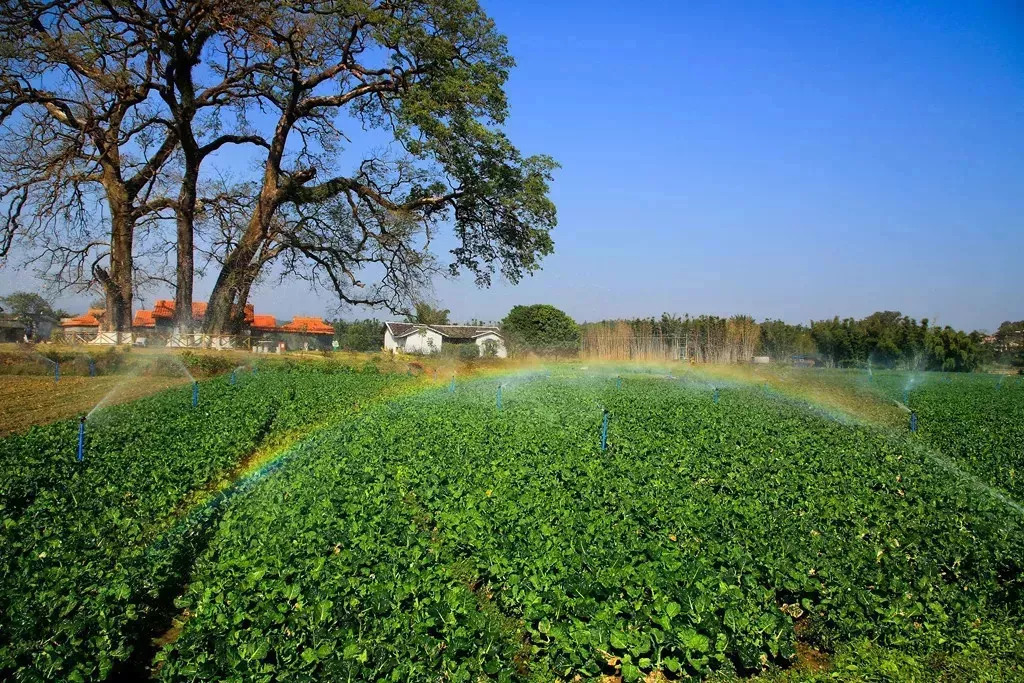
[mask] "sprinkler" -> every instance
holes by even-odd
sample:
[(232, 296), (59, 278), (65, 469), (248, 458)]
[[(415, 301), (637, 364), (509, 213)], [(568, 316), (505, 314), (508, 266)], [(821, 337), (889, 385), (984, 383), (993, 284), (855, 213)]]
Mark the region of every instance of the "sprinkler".
[(56, 383), (60, 380), (60, 366), (59, 362), (54, 362), (54, 377)]
[(617, 377), (616, 383), (617, 389), (621, 389), (622, 383), (622, 379), (620, 375), (619, 377)]
[(918, 426), (918, 420), (917, 416), (916, 411), (911, 411), (910, 418), (909, 428), (912, 433), (916, 433)]
[(82, 415), (79, 420), (77, 451), (76, 460), (81, 463), (84, 459), (84, 444), (85, 434), (86, 416)]
[(609, 414), (606, 408), (603, 412), (603, 417), (601, 433), (601, 450), (603, 451), (607, 450), (607, 437), (609, 421)]
[(454, 394), (455, 392), (455, 377), (453, 374), (449, 387), (449, 393)]
[(719, 401), (719, 390), (716, 386), (714, 389), (713, 396), (713, 403), (717, 405)]
[(498, 410), (502, 410), (502, 385), (499, 384), (497, 388), (496, 399), (496, 406)]
[(236, 375), (236, 370), (232, 370), (230, 377), (230, 385), (234, 386), (235, 385), (237, 380)]
[(193, 381), (192, 390), (192, 406), (195, 407), (198, 405), (199, 393), (199, 386), (197, 381)]
[(89, 363), (89, 377), (96, 377), (96, 368), (95, 361), (90, 358)]

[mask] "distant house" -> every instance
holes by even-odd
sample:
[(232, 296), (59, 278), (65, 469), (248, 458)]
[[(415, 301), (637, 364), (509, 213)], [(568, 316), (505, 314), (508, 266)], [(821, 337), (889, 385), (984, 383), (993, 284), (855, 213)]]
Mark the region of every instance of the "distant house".
[[(175, 331), (174, 321), (176, 304), (175, 300), (156, 300), (152, 310), (137, 310), (134, 316), (132, 326), (134, 332), (141, 334), (152, 332), (170, 334)], [(192, 318), (197, 327), (201, 326), (207, 311), (207, 303), (197, 301), (192, 303)], [(243, 329), (247, 328), (253, 320), (254, 316), (253, 304), (247, 304), (244, 310)]]
[[(134, 343), (150, 346), (168, 346), (175, 347), (206, 346), (214, 348), (237, 348), (250, 345), (254, 350), (272, 351), (280, 349), (291, 350), (317, 349), (330, 350), (335, 328), (318, 317), (296, 317), (290, 322), (279, 326), (272, 315), (256, 314), (252, 304), (245, 305), (240, 334), (213, 337), (200, 332), (208, 307), (207, 302), (192, 302), (192, 316), (196, 329), (194, 334), (178, 334), (175, 328), (175, 302), (171, 300), (156, 300), (152, 309), (137, 310), (133, 317), (131, 338)], [(104, 313), (103, 309), (91, 309), (85, 314), (63, 320), (62, 325), (66, 337), (78, 337), (77, 341), (107, 343), (100, 335), (99, 330)]]
[(69, 318), (64, 318), (61, 323), (65, 335), (79, 335), (90, 338), (94, 338), (98, 332), (102, 319), (105, 314), (105, 309), (93, 308), (83, 314)]
[(440, 352), (444, 346), (476, 344), (479, 356), (492, 355), (503, 358), (507, 356), (507, 349), (499, 328), (495, 326), (447, 325), (433, 325), (393, 322), (385, 322), (384, 347), (385, 351), (425, 354)]
[(15, 316), (6, 314), (0, 314), (0, 342), (10, 343), (11, 342), (20, 342), (24, 340), (27, 329), (27, 325)]

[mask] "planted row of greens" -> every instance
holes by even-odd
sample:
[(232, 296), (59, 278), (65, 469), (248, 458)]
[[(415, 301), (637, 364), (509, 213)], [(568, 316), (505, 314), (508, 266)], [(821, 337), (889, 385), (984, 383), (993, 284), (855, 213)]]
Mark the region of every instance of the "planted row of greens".
[[(197, 564), (187, 593), (178, 602), (185, 628), (158, 656), (160, 677), (175, 679), (428, 680), (551, 680), (619, 673), (628, 681), (657, 670), (670, 676), (750, 673), (794, 662), (797, 640), (827, 653), (870, 642), (883, 654), (874, 666), (886, 673), (898, 662), (956, 662), (969, 655), (994, 676), (1024, 672), (1022, 569), (1024, 519), (1001, 500), (965, 486), (933, 462), (928, 449), (906, 435), (840, 423), (762, 391), (728, 388), (714, 404), (711, 391), (665, 378), (556, 378), (507, 383), (498, 409), (495, 383), (481, 381), (413, 396), (378, 407), (306, 444), (284, 468), (232, 503)], [(611, 411), (607, 451), (600, 450), (602, 409)]]
[[(985, 484), (999, 489), (1020, 503), (1024, 503), (1024, 377), (1013, 375), (888, 371), (806, 371), (799, 374), (816, 376), (842, 390), (856, 390), (867, 396), (874, 395), (904, 404), (917, 415), (918, 437), (936, 451)], [(909, 426), (909, 412), (904, 423)]]
[(130, 671), (152, 631), (166, 621), (165, 611), (190, 570), (192, 557), (203, 545), (207, 531), (200, 522), (175, 534), (165, 534), (204, 489), (214, 490), (244, 458), (276, 436), (296, 431), (349, 410), (405, 378), (352, 372), (332, 374), (307, 370), (285, 371), (240, 372), (234, 385), (227, 376), (201, 383), (198, 407), (192, 408), (192, 387), (186, 386), (126, 405), (102, 408), (88, 418), (83, 462), (76, 462), (78, 421), (67, 421), (39, 427), (0, 442), (0, 678), (67, 680), (100, 679)]

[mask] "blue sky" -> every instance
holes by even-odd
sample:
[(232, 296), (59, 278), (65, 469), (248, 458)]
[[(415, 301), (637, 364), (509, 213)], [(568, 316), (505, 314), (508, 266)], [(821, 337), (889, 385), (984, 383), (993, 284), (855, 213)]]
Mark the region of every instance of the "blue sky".
[[(437, 281), (435, 297), (459, 319), (501, 319), (512, 305), (545, 302), (561, 307), (579, 320), (674, 313), (744, 313), (794, 322), (890, 309), (962, 328), (994, 329), (1004, 319), (1024, 319), (1024, 10), (1010, 3), (906, 3), (548, 2), (484, 0), (519, 64), (508, 84), (511, 112), (507, 133), (525, 153), (549, 153), (562, 163), (552, 190), (559, 213), (555, 253), (543, 262), (543, 271), (515, 286), (498, 282), (490, 290), (478, 290), (470, 278)], [(296, 313), (332, 315), (329, 296), (312, 296), (300, 286), (266, 287), (254, 294), (256, 308), (284, 318)], [(19, 276), (0, 272), (0, 288), (8, 290)], [(197, 299), (209, 294), (209, 282), (199, 282)]]

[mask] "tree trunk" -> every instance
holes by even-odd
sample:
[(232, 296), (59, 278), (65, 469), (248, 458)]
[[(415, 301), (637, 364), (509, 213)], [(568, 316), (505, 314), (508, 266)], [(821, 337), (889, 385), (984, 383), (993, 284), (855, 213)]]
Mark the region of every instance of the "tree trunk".
[(226, 258), (210, 297), (205, 320), (205, 331), (209, 334), (225, 334), (231, 328), (234, 306), (238, 306), (244, 308), (252, 278), (249, 274), (253, 260), (258, 252), (262, 239), (262, 211), (258, 210), (251, 219), (245, 233), (239, 243)]
[(102, 321), (102, 329), (108, 331), (130, 333), (132, 321), (133, 277), (133, 257), (132, 250), (134, 225), (131, 215), (129, 203), (124, 188), (107, 186), (107, 194), (111, 215), (111, 231), (109, 276), (104, 282), (107, 305), (106, 313)]
[(251, 285), (258, 273), (258, 267), (253, 263), (266, 236), (269, 225), (278, 203), (276, 184), (266, 179), (258, 204), (240, 241), (225, 259), (209, 301), (205, 322), (205, 331), (209, 334), (227, 334), (234, 326), (237, 318), (236, 305), (243, 316)]
[(198, 162), (193, 166), (186, 157), (186, 171), (180, 189), (176, 214), (177, 234), (177, 252), (175, 302), (175, 325), (180, 333), (191, 333), (193, 326), (192, 310), (194, 279), (194, 225), (196, 194), (196, 187), (198, 179)]

